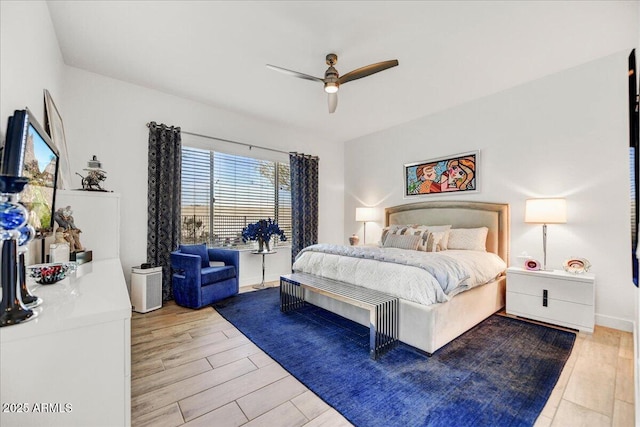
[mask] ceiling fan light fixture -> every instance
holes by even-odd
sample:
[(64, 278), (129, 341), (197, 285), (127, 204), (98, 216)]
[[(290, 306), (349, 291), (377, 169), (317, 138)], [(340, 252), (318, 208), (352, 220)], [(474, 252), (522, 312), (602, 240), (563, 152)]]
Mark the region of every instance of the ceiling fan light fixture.
[(395, 66), (399, 65), (398, 60), (390, 60), (364, 66), (350, 72), (341, 76), (334, 66), (337, 62), (338, 58), (336, 54), (332, 53), (326, 56), (326, 64), (329, 66), (325, 72), (324, 78), (315, 77), (310, 75), (267, 64), (267, 68), (297, 77), (303, 79), (322, 82), (324, 86), (324, 90), (328, 95), (328, 101), (329, 113), (334, 113), (337, 106), (337, 93), (341, 85), (351, 81), (363, 78)]
[(338, 83), (334, 82), (326, 82), (324, 88), (325, 92), (330, 94), (333, 93), (337, 93), (339, 88), (339, 87)]

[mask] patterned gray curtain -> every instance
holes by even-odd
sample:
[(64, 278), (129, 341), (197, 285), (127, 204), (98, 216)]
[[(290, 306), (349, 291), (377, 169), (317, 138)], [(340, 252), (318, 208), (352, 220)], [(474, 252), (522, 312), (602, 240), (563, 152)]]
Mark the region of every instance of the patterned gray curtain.
[(181, 177), (181, 139), (180, 128), (152, 122), (149, 125), (148, 156), (148, 228), (147, 261), (153, 265), (163, 267), (162, 301), (173, 300), (171, 281), (170, 252), (176, 249), (180, 243)]
[(295, 153), (290, 153), (291, 204), (292, 212), (292, 233), (291, 246), (292, 263), (299, 252), (307, 246), (318, 243), (318, 167), (319, 161), (318, 157)]

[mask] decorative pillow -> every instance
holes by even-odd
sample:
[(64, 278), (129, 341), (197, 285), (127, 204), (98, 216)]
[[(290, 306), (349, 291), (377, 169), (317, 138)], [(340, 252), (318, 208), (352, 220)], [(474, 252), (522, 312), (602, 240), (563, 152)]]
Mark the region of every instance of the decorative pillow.
[(380, 242), (384, 245), (385, 240), (388, 234), (391, 232), (395, 231), (397, 225), (389, 225), (391, 226), (384, 227), (382, 230), (382, 232)]
[(440, 251), (446, 250), (448, 246), (449, 232), (452, 226), (450, 225), (442, 225), (440, 226), (426, 226), (429, 232), (433, 233), (436, 232), (444, 232), (444, 234), (436, 244), (440, 246)]
[(421, 236), (412, 235), (388, 234), (386, 238), (384, 243), (384, 247), (391, 247), (395, 248), (404, 249), (416, 250)]
[(449, 232), (448, 249), (486, 251), (486, 242), (488, 231), (488, 227), (479, 227), (481, 228), (463, 229), (451, 229)]
[(179, 250), (184, 253), (195, 255), (199, 255), (201, 259), (201, 268), (209, 267), (209, 260), (207, 248), (205, 243), (198, 245), (180, 245)]
[(448, 231), (451, 227), (451, 225), (436, 226), (426, 225), (405, 225), (394, 231), (393, 234), (416, 235), (420, 237), (420, 238), (417, 250), (422, 251), (430, 251), (428, 245), (430, 234), (434, 232), (445, 232), (443, 236), (439, 237), (435, 244), (440, 244), (442, 250), (446, 250), (447, 236)]
[(409, 231), (411, 234), (419, 236), (420, 238), (417, 250), (422, 251), (428, 251), (428, 242), (431, 235), (431, 230), (424, 226), (416, 226), (409, 229)]
[(433, 252), (428, 249), (429, 235), (433, 232), (438, 232), (443, 231), (445, 232), (444, 236), (438, 238), (437, 242), (435, 243), (440, 245), (440, 250), (446, 250), (447, 248), (448, 232), (451, 227), (450, 225), (432, 225), (410, 224), (403, 225), (393, 225), (389, 226), (387, 232), (383, 229), (382, 234), (383, 238), (382, 241), (384, 246), (384, 239), (391, 234), (402, 235), (414, 235), (419, 237), (417, 250), (427, 252)]
[(381, 242), (384, 245), (386, 238), (389, 234), (406, 234), (407, 229), (408, 229), (413, 226), (411, 225), (405, 225), (393, 224), (382, 229)]
[(441, 243), (445, 236), (450, 232), (448, 231), (436, 231), (429, 233), (429, 235), (426, 247), (426, 252), (435, 252), (444, 250), (442, 247)]

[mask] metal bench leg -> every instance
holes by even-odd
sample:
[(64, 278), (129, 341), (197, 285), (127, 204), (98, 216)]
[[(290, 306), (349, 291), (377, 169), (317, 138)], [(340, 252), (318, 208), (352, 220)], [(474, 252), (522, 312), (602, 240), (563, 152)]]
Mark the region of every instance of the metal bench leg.
[(370, 327), (369, 325), (370, 332), (370, 358), (376, 361), (377, 355), (377, 338), (378, 334), (377, 329), (378, 307), (370, 311)]
[(397, 343), (398, 337), (398, 300), (386, 302), (375, 307), (370, 313), (370, 355), (371, 359), (376, 360), (378, 355), (389, 349), (394, 347)]
[(281, 312), (288, 312), (304, 306), (304, 289), (297, 283), (281, 278), (280, 285), (280, 306)]

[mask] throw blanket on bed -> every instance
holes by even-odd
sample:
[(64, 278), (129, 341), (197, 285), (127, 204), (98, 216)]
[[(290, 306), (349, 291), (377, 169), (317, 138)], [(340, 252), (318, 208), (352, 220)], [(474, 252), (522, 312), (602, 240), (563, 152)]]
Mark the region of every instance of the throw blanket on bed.
[[(343, 281), (379, 290), (389, 294), (423, 304), (430, 304), (447, 301), (456, 294), (467, 289), (468, 285), (463, 282), (470, 277), (463, 265), (455, 259), (436, 253), (387, 248), (317, 244), (305, 248), (299, 253), (293, 266), (294, 270)], [(425, 272), (418, 272), (413, 269), (407, 269), (406, 266), (414, 267)], [(401, 288), (397, 283), (403, 283)], [(324, 254), (319, 256), (314, 254)]]

